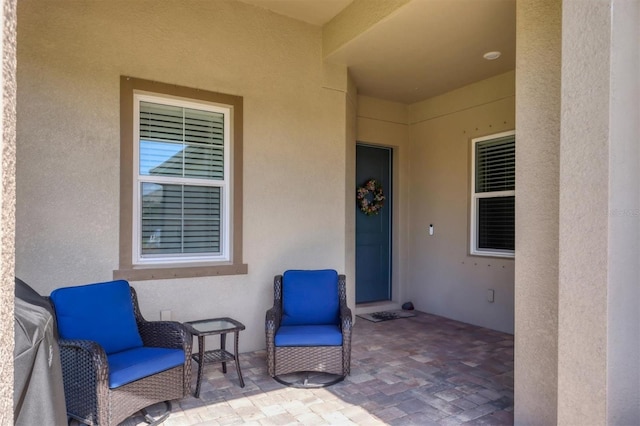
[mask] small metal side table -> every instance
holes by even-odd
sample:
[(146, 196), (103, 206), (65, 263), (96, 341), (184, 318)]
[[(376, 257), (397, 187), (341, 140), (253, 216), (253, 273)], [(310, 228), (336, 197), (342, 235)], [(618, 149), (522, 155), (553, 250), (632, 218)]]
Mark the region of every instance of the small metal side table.
[[(194, 395), (198, 399), (199, 397), (204, 365), (208, 363), (222, 363), (222, 367), (223, 373), (226, 373), (226, 361), (235, 361), (236, 368), (241, 388), (244, 387), (244, 383), (238, 358), (238, 352), (239, 332), (246, 328), (243, 324), (231, 318), (226, 317), (224, 318), (205, 319), (195, 321), (185, 322), (184, 325), (191, 334), (198, 337), (198, 353), (191, 356), (198, 364), (198, 371), (196, 389)], [(220, 349), (205, 351), (205, 336), (220, 334)], [(235, 333), (233, 354), (226, 350), (226, 333)]]

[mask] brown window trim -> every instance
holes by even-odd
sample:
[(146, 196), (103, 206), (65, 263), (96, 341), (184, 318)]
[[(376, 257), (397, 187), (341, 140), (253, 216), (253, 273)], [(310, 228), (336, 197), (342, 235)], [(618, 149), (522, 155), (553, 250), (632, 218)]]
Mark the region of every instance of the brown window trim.
[[(225, 275), (248, 274), (248, 265), (242, 263), (242, 199), (243, 110), (243, 97), (145, 80), (121, 75), (120, 82), (120, 231), (119, 240), (119, 269), (113, 271), (113, 279), (125, 279), (133, 281)], [(133, 97), (135, 92), (145, 92), (194, 100), (207, 101), (232, 107), (233, 171), (231, 186), (233, 192), (232, 249), (232, 261), (223, 263), (200, 263), (196, 265), (168, 264), (161, 266), (137, 266), (132, 265), (133, 193), (133, 153), (134, 149), (133, 132)]]

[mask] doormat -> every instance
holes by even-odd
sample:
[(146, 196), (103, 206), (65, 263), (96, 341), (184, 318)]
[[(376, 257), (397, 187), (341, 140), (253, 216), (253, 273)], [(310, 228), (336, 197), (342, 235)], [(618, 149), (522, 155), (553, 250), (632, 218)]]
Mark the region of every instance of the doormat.
[(357, 316), (366, 320), (374, 322), (378, 322), (396, 319), (412, 317), (416, 316), (415, 312), (400, 310), (396, 310), (394, 311), (384, 311), (365, 314), (358, 314)]

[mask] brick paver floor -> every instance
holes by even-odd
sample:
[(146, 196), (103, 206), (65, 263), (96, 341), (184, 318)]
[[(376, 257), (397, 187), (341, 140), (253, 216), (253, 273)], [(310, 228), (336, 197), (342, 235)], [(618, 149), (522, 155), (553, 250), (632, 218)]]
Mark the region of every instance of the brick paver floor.
[[(344, 381), (326, 388), (302, 389), (283, 386), (266, 374), (265, 351), (246, 353), (239, 356), (246, 387), (240, 388), (233, 363), (228, 368), (228, 373), (223, 375), (219, 365), (207, 365), (199, 399), (189, 396), (173, 403), (173, 412), (163, 425), (170, 426), (217, 425), (449, 425), (513, 425), (513, 336), (417, 311), (417, 316), (375, 323), (358, 318), (353, 331), (351, 374)], [(141, 417), (135, 415), (122, 425), (143, 425)]]

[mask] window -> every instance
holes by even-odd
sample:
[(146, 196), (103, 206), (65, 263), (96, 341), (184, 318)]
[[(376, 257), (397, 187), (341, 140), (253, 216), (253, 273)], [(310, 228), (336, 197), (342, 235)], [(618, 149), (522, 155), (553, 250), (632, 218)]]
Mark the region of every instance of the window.
[(506, 257), (513, 257), (515, 248), (515, 132), (506, 132), (472, 140), (471, 207), (471, 254)]
[(135, 280), (238, 274), (247, 273), (247, 266), (242, 263), (242, 97), (193, 89), (126, 77), (121, 77), (121, 158), (120, 269), (114, 272), (114, 277)]

